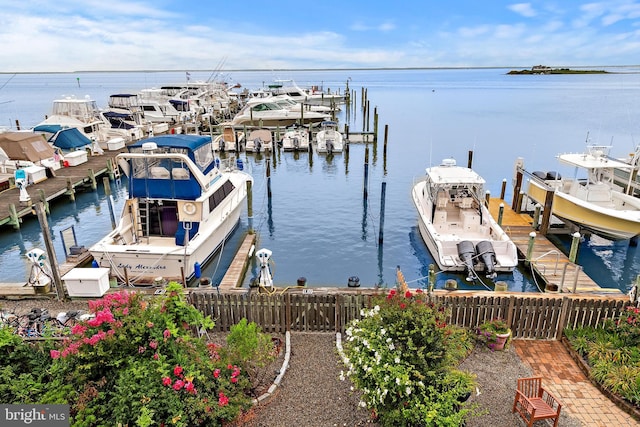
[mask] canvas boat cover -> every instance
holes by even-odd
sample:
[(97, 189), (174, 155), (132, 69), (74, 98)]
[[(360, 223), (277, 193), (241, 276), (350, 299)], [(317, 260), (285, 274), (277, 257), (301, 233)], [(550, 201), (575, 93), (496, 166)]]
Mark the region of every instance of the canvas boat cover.
[(80, 132), (77, 128), (70, 128), (66, 129), (62, 129), (52, 138), (54, 146), (64, 150), (74, 150), (78, 148), (85, 147), (92, 144), (91, 140)]
[(5, 132), (0, 134), (0, 147), (10, 160), (21, 160), (36, 163), (54, 156), (55, 152), (53, 147), (49, 145), (42, 134), (27, 132)]

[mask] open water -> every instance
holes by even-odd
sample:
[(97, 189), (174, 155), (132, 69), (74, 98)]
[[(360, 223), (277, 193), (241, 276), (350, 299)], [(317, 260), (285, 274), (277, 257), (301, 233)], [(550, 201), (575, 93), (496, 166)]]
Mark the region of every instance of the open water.
[[(352, 143), (348, 154), (342, 153), (331, 158), (315, 153), (277, 153), (271, 157), (242, 154), (245, 164), (254, 177), (253, 223), (258, 235), (258, 246), (272, 250), (276, 285), (294, 285), (299, 277), (305, 277), (309, 286), (346, 286), (349, 277), (358, 276), (361, 286), (393, 286), (398, 265), (411, 286), (425, 286), (429, 263), (434, 263), (417, 230), (417, 217), (410, 198), (411, 183), (429, 167), (450, 156), (466, 166), (469, 151), (473, 151), (473, 166), (487, 181), (487, 189), (497, 197), (503, 180), (507, 180), (506, 200), (510, 200), (514, 162), (521, 156), (528, 170), (562, 170), (554, 157), (561, 152), (582, 152), (588, 138), (593, 142), (613, 145), (612, 155), (623, 157), (634, 150), (640, 130), (640, 72), (639, 68), (608, 68), (609, 74), (577, 75), (507, 75), (508, 69), (355, 70), (263, 72), (234, 71), (223, 74), (190, 71), (192, 81), (222, 78), (254, 90), (277, 78), (293, 78), (301, 85), (319, 84), (334, 91), (343, 91), (347, 82), (358, 99), (348, 118), (343, 110), (338, 118), (355, 132), (366, 128), (361, 111), (361, 90), (365, 87), (370, 109), (369, 130), (373, 130), (373, 109), (379, 113), (379, 145)], [(27, 74), (0, 74), (0, 126), (14, 128), (18, 119), (23, 129), (32, 127), (50, 113), (52, 101), (63, 96), (91, 97), (103, 108), (110, 94), (131, 92), (186, 80), (184, 72), (103, 72), (97, 73)], [(58, 260), (64, 260), (60, 231), (73, 225), (79, 245), (90, 246), (112, 228), (103, 187), (96, 192), (79, 195), (75, 203), (63, 200), (53, 205), (49, 220)], [(639, 248), (592, 237), (581, 242), (578, 261), (600, 286), (627, 290), (640, 270)], [(0, 282), (17, 282), (26, 279), (29, 268), (24, 254), (33, 247), (45, 248), (36, 219), (26, 221), (19, 232), (7, 227), (0, 230)], [(236, 233), (203, 273), (218, 281), (222, 277), (248, 224), (246, 212)], [(500, 277), (512, 291), (536, 291), (536, 284), (524, 269)], [(126, 187), (112, 184), (117, 217), (126, 198)], [(436, 287), (443, 287), (447, 278), (456, 278), (464, 288), (483, 285), (464, 285), (462, 276), (439, 273)], [(368, 147), (368, 198), (364, 198), (366, 149)], [(271, 198), (267, 197), (266, 162), (271, 170)], [(388, 126), (387, 156), (383, 155), (384, 126)], [(385, 183), (384, 218), (381, 222), (383, 182)], [(569, 239), (561, 239), (559, 244), (568, 251)], [(256, 270), (248, 272), (247, 283)]]

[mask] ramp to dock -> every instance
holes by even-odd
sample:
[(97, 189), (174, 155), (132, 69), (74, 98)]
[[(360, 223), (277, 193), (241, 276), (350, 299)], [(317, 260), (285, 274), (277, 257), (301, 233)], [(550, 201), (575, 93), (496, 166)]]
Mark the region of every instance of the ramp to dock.
[(512, 210), (508, 203), (499, 198), (489, 198), (489, 211), (497, 221), (500, 214), (500, 205), (503, 204), (501, 226), (517, 246), (520, 261), (532, 269), (543, 281), (540, 285), (541, 291), (547, 283), (558, 284), (558, 289), (564, 292), (607, 294), (621, 295), (621, 290), (613, 288), (602, 288), (582, 270), (581, 266), (571, 262), (565, 254), (543, 235), (536, 232), (529, 262), (526, 259), (529, 248), (530, 236), (533, 231), (533, 219), (530, 215), (518, 213)]

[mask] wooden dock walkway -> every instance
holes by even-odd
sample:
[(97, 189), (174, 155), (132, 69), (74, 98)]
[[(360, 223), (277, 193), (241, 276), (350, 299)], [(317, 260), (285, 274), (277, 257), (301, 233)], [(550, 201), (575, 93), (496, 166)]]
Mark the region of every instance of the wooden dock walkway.
[(97, 185), (97, 181), (103, 175), (117, 171), (114, 165), (114, 157), (127, 148), (116, 151), (105, 151), (103, 155), (88, 156), (86, 162), (79, 165), (63, 168), (53, 171), (55, 177), (48, 178), (38, 183), (29, 185), (27, 191), (31, 198), (31, 205), (21, 205), (19, 198), (19, 189), (16, 187), (0, 192), (0, 226), (11, 225), (15, 228), (19, 228), (21, 219), (26, 216), (35, 214), (32, 205), (39, 202), (43, 202), (46, 209), (49, 202), (64, 196), (71, 198), (77, 189), (87, 187), (91, 190), (93, 185)]
[(220, 290), (227, 290), (240, 287), (244, 278), (248, 265), (250, 259), (249, 254), (252, 246), (254, 246), (256, 239), (256, 234), (247, 234), (242, 243), (225, 274), (219, 286)]
[(512, 210), (510, 204), (499, 198), (489, 198), (489, 209), (492, 216), (497, 220), (499, 216), (500, 204), (504, 205), (501, 224), (503, 228), (517, 246), (521, 262), (531, 268), (543, 281), (540, 285), (541, 290), (549, 283), (558, 284), (558, 289), (564, 292), (609, 294), (621, 295), (621, 290), (613, 288), (602, 288), (585, 273), (579, 265), (571, 262), (567, 256), (542, 234), (535, 233), (530, 262), (527, 262), (526, 258), (529, 246), (530, 234), (535, 231), (532, 226), (533, 220), (529, 214), (519, 214)]

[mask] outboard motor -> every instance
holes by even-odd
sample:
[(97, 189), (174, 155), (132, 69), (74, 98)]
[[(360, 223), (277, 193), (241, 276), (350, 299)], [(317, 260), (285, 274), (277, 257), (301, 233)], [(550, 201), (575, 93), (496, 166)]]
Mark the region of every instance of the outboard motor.
[(497, 263), (496, 258), (495, 251), (490, 241), (479, 241), (476, 246), (476, 250), (478, 258), (485, 264), (486, 277), (491, 279), (495, 278), (497, 274), (495, 270), (495, 266)]
[(300, 146), (300, 142), (298, 137), (293, 137), (293, 148), (296, 150), (298, 150)]
[(333, 153), (334, 143), (332, 139), (330, 139), (326, 141), (326, 145), (327, 153), (331, 154)]
[(256, 152), (260, 152), (261, 150), (262, 145), (262, 141), (260, 137), (259, 137), (254, 140), (254, 151)]
[(458, 255), (460, 259), (467, 268), (467, 276), (466, 281), (473, 281), (474, 259), (476, 252), (474, 245), (471, 241), (462, 241), (457, 243), (457, 247)]

